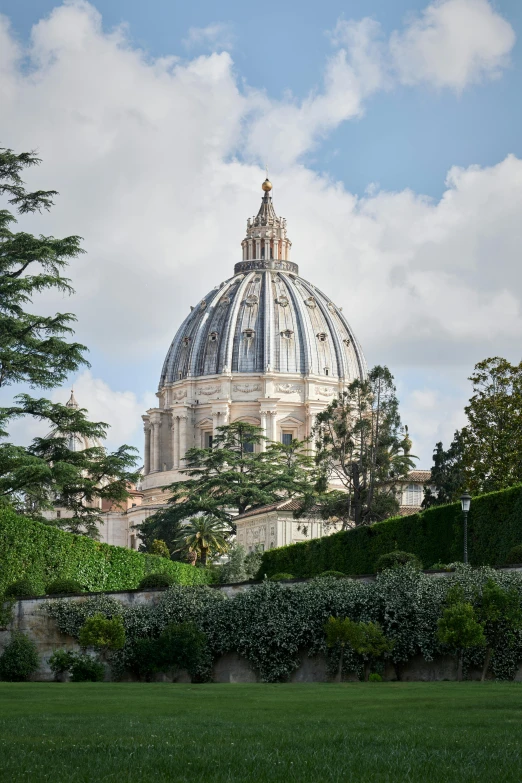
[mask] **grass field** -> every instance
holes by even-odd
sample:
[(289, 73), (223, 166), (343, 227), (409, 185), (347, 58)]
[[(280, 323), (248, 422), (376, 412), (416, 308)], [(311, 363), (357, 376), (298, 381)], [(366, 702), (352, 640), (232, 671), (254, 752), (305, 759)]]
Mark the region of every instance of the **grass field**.
[(69, 783), (80, 781), (177, 781), (288, 783), (417, 781), (436, 783), (522, 781), (522, 683), (412, 683), (321, 685), (225, 685), (0, 683), (0, 779), (7, 781), (47, 781)]

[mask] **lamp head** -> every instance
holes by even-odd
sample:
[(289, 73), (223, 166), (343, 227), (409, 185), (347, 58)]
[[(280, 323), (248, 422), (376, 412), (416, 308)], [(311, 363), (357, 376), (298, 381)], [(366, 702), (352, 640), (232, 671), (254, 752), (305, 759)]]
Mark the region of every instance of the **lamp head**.
[(465, 513), (469, 512), (470, 507), (471, 503), (471, 497), (468, 492), (464, 492), (460, 498), (462, 511)]

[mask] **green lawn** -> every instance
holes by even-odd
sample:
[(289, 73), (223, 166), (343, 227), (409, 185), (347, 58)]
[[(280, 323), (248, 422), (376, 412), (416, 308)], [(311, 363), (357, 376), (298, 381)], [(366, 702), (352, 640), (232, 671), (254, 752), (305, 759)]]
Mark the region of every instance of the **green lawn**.
[(330, 685), (312, 684), (280, 685), (229, 685), (0, 683), (0, 779), (7, 781), (46, 781), (70, 783), (78, 781), (177, 781), (201, 781), (273, 783), (340, 781), (347, 783), (382, 781), (445, 783), (493, 781), (522, 781), (522, 684), (510, 683), (383, 683)]

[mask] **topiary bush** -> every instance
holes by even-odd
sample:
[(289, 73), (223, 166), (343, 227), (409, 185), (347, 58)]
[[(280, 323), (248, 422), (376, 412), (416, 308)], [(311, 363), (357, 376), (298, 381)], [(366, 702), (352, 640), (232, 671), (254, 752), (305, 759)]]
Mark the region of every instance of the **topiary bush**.
[(28, 578), (23, 578), (12, 583), (6, 587), (4, 594), (5, 598), (15, 598), (32, 597), (36, 595), (36, 590)]
[(376, 673), (371, 673), (368, 678), (368, 682), (382, 682), (383, 680), (382, 676), (380, 674)]
[(391, 568), (402, 566), (409, 564), (420, 570), (422, 567), (422, 563), (416, 555), (412, 553), (396, 550), (379, 557), (376, 563), (375, 571), (378, 572)]
[(46, 586), (46, 595), (65, 594), (80, 594), (85, 592), (82, 586), (76, 580), (64, 578), (62, 579), (57, 579), (53, 581)]
[(11, 681), (27, 681), (38, 668), (39, 662), (36, 644), (20, 632), (13, 632), (10, 641), (6, 646), (0, 658), (0, 680)]
[(328, 577), (339, 578), (345, 578), (346, 576), (347, 575), (342, 572), (334, 570), (327, 570), (318, 575), (318, 578)]
[(506, 559), (506, 563), (511, 565), (516, 564), (522, 564), (522, 543), (513, 547), (509, 552)]
[(272, 581), (281, 581), (292, 580), (295, 578), (292, 574), (286, 573), (277, 573), (268, 578)]
[(144, 577), (140, 582), (139, 589), (156, 589), (167, 588), (174, 584), (174, 578), (172, 575), (165, 573), (151, 573)]

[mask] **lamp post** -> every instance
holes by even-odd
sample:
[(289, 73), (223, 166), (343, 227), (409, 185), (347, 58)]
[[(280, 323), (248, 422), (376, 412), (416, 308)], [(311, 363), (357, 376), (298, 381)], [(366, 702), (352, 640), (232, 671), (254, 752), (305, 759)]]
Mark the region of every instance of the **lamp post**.
[(464, 520), (464, 563), (468, 565), (468, 534), (467, 523), (468, 513), (470, 509), (471, 497), (468, 492), (465, 491), (460, 498), (461, 502), (461, 506), (463, 514)]

